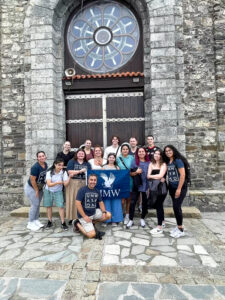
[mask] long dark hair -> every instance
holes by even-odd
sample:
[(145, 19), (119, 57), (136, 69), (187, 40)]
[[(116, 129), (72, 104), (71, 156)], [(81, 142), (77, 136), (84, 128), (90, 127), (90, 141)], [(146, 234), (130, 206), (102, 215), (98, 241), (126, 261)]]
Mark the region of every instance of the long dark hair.
[(114, 164), (117, 168), (116, 155), (115, 153), (109, 153), (107, 157), (107, 163), (106, 163), (108, 166), (109, 162), (109, 156), (114, 156), (115, 158)]
[(164, 147), (163, 156), (163, 160), (168, 164), (170, 160), (166, 155), (166, 148), (170, 148), (173, 152), (173, 162), (176, 159), (180, 159), (185, 163), (187, 162), (188, 163), (186, 158), (172, 145), (168, 145)]
[(53, 176), (55, 172), (55, 165), (63, 162), (64, 164), (64, 160), (61, 158), (56, 158), (53, 163), (53, 165), (47, 170), (50, 171), (50, 175)]
[[(162, 149), (158, 148), (159, 149), (156, 149), (154, 153), (157, 152), (161, 153), (160, 154), (160, 162), (159, 160), (160, 166), (165, 162), (164, 157), (164, 151), (163, 153)], [(154, 154), (151, 160), (151, 162), (155, 164), (156, 162), (154, 158)]]
[(140, 160), (138, 154), (139, 149), (143, 149), (145, 152), (145, 158), (144, 156), (145, 162), (148, 162), (149, 161), (149, 157), (145, 148), (143, 147), (138, 147), (135, 153), (135, 161), (137, 166), (139, 166), (140, 162)]
[(85, 149), (79, 148), (74, 155), (74, 160), (77, 161), (77, 156), (78, 152), (83, 152), (84, 153), (84, 157), (83, 161), (86, 162), (87, 162), (86, 155), (85, 151), (83, 150)]

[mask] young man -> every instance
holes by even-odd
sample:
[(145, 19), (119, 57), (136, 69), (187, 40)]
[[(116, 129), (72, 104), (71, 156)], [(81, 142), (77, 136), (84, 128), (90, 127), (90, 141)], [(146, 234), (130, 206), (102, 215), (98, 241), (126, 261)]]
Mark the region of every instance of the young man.
[(150, 161), (152, 160), (154, 153), (158, 148), (159, 150), (159, 147), (155, 146), (154, 141), (154, 136), (152, 135), (148, 135), (147, 138), (147, 145), (146, 150), (149, 156)]
[(90, 174), (88, 181), (88, 185), (83, 187), (79, 189), (76, 199), (76, 205), (78, 213), (78, 219), (73, 221), (73, 226), (75, 227), (86, 236), (89, 238), (93, 238), (95, 237), (99, 239), (104, 235), (104, 232), (97, 231), (94, 225), (97, 222), (103, 222), (111, 218), (111, 212), (106, 212), (104, 202), (103, 202), (99, 191), (95, 187), (97, 183), (97, 176), (94, 174)]
[(136, 138), (135, 137), (131, 137), (129, 141), (130, 147), (130, 152), (129, 154), (133, 156), (135, 156), (135, 153), (137, 149), (137, 146), (138, 142)]

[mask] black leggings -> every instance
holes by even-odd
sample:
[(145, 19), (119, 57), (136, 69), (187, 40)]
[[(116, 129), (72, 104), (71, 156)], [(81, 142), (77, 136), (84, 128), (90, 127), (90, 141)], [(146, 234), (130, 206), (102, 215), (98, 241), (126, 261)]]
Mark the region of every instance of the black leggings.
[(184, 199), (186, 195), (187, 191), (187, 186), (188, 185), (184, 184), (181, 190), (181, 194), (180, 194), (179, 198), (175, 198), (176, 188), (171, 188), (173, 187), (169, 186), (169, 193), (172, 199), (173, 204), (173, 208), (175, 216), (177, 223), (178, 226), (182, 226), (183, 222), (183, 218), (181, 206)]
[(147, 197), (146, 192), (142, 192), (134, 191), (136, 192), (132, 192), (132, 196), (129, 211), (129, 219), (132, 220), (133, 220), (135, 209), (136, 204), (138, 200), (140, 192), (142, 195), (142, 211), (141, 218), (144, 219), (148, 211), (147, 204)]
[(162, 221), (164, 221), (164, 212), (163, 203), (167, 195), (158, 195), (157, 198), (154, 208), (156, 209), (157, 217), (158, 221), (158, 225), (160, 226), (162, 225)]

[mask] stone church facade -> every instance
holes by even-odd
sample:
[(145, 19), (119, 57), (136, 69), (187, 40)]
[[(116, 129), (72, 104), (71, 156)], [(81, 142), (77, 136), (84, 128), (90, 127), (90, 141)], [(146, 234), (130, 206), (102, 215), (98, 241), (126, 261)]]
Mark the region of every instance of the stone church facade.
[[(221, 0), (207, 0), (203, 1), (191, 0), (122, 0), (118, 2), (132, 10), (140, 21), (141, 41), (144, 53), (140, 58), (143, 69), (129, 74), (134, 74), (131, 82), (143, 82), (142, 91), (138, 87), (137, 91), (143, 95), (144, 115), (144, 135), (153, 134), (156, 138), (156, 144), (162, 147), (168, 144), (174, 144), (187, 156), (192, 168), (191, 203), (203, 209), (223, 210), (225, 206), (225, 101), (224, 97), (225, 89), (225, 3)], [(0, 127), (0, 206), (4, 209), (15, 208), (25, 204), (23, 186), (29, 174), (30, 167), (34, 162), (36, 152), (41, 149), (47, 153), (48, 161), (52, 161), (67, 137), (66, 114), (66, 97), (68, 90), (65, 86), (65, 29), (72, 14), (83, 10), (93, 1), (71, 0), (2, 0), (0, 6), (1, 37), (0, 66), (1, 70)], [(84, 92), (77, 91), (73, 97), (82, 99)], [(73, 84), (79, 81), (79, 77), (75, 77)], [(92, 77), (92, 84), (94, 84), (95, 76)], [(115, 77), (114, 85), (117, 89)], [(84, 76), (88, 77), (88, 71)]]

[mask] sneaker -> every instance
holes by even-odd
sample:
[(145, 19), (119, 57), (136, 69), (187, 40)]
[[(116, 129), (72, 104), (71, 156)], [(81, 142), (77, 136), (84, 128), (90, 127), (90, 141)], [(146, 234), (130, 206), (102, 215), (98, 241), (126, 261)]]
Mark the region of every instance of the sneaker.
[(125, 216), (124, 221), (124, 225), (127, 225), (129, 221), (129, 217)]
[(174, 238), (179, 238), (185, 236), (185, 232), (184, 231), (180, 231), (179, 229), (172, 234), (169, 235)]
[(61, 224), (61, 228), (65, 231), (69, 230), (68, 229), (68, 227), (65, 222)]
[(35, 221), (31, 222), (28, 222), (27, 229), (31, 230), (32, 231), (36, 231), (40, 229), (40, 227), (35, 224)]
[(164, 222), (163, 221), (162, 226), (163, 229), (166, 228), (166, 223)]
[(69, 220), (68, 225), (70, 225), (71, 226), (73, 222), (73, 220)]
[(112, 222), (112, 227), (117, 227), (118, 226), (116, 222)]
[(35, 220), (34, 222), (39, 228), (43, 228), (44, 227), (44, 223), (43, 225), (39, 220)]
[(51, 228), (53, 226), (52, 221), (48, 220), (48, 222), (45, 227), (47, 228)]
[(171, 230), (170, 233), (170, 234), (174, 234), (178, 229), (177, 225), (176, 227)]
[(103, 227), (107, 227), (107, 223), (102, 223), (101, 226)]
[(133, 225), (133, 220), (129, 220), (129, 221), (126, 226), (127, 228), (131, 228)]
[(150, 231), (151, 234), (154, 235), (160, 234), (163, 233), (163, 229), (158, 228), (160, 227), (155, 227), (157, 228), (154, 228), (151, 230)]
[(144, 219), (140, 219), (140, 223), (141, 227), (145, 227), (146, 223), (145, 225), (145, 220)]

